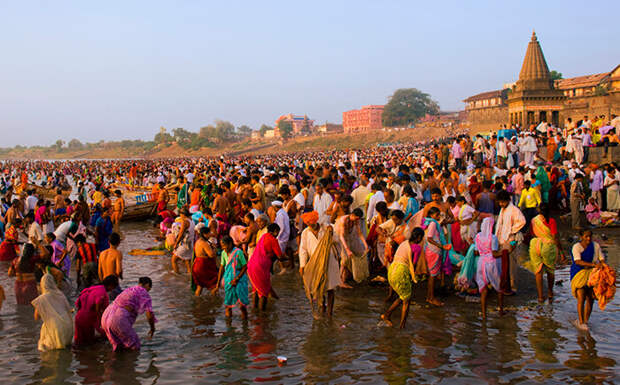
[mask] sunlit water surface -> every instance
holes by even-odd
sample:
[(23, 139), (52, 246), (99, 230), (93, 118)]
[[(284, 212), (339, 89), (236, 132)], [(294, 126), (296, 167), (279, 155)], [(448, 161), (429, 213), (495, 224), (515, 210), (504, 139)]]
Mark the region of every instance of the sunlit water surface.
[[(105, 384), (276, 383), (435, 383), (454, 384), (543, 382), (547, 384), (588, 383), (618, 383), (620, 379), (618, 362), (620, 321), (618, 296), (603, 313), (596, 307), (591, 317), (591, 333), (578, 332), (570, 323), (576, 318), (576, 303), (570, 294), (568, 266), (557, 271), (556, 301), (551, 305), (537, 306), (533, 275), (522, 270), (519, 296), (507, 299), (509, 314), (500, 318), (495, 310), (495, 296), (491, 294), (490, 313), (487, 323), (480, 322), (479, 305), (454, 296), (444, 298), (446, 307), (430, 308), (422, 304), (423, 288), (417, 289), (406, 329), (401, 331), (377, 322), (384, 307), (385, 287), (365, 286), (337, 293), (334, 319), (330, 321), (313, 319), (298, 274), (290, 273), (272, 278), (281, 300), (271, 304), (266, 313), (251, 312), (248, 322), (242, 322), (236, 312), (231, 322), (227, 322), (221, 300), (206, 294), (196, 299), (190, 291), (187, 275), (172, 274), (168, 257), (124, 256), (124, 287), (135, 284), (139, 276), (148, 275), (155, 281), (151, 294), (158, 324), (152, 341), (147, 338), (148, 325), (142, 315), (135, 326), (144, 343), (140, 353), (112, 353), (109, 344), (103, 341), (88, 349), (63, 350), (44, 353), (36, 351), (40, 324), (34, 321), (31, 307), (16, 307), (12, 279), (6, 276), (7, 264), (0, 266), (0, 281), (8, 297), (0, 313), (0, 370), (5, 384), (64, 383)], [(153, 246), (155, 231), (145, 223), (123, 225), (125, 239), (121, 246), (122, 251)], [(619, 268), (619, 230), (603, 230), (611, 239), (602, 242), (612, 267)], [(277, 355), (288, 357), (285, 365), (278, 365)]]

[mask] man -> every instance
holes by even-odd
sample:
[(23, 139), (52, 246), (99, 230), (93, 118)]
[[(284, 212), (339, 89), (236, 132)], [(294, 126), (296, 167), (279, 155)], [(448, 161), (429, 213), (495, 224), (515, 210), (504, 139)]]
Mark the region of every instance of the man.
[[(311, 300), (311, 304), (314, 314), (314, 301), (316, 301), (323, 312), (327, 311), (328, 316), (332, 318), (335, 295), (335, 289), (339, 284), (340, 280), (339, 275), (339, 267), (335, 252), (333, 234), (333, 228), (329, 225), (321, 226), (318, 222), (319, 215), (316, 210), (302, 215), (302, 219), (307, 227), (302, 231), (299, 250), (300, 268), (299, 272), (303, 279), (307, 294)], [(324, 298), (325, 292), (327, 295), (327, 307), (325, 304)]]
[(431, 191), (431, 197), (432, 201), (424, 206), (422, 218), (428, 217), (429, 210), (433, 207), (437, 207), (440, 211), (440, 215), (443, 220), (442, 224), (449, 224), (454, 223), (454, 217), (448, 203), (443, 201), (443, 197), (439, 188), (433, 188)]
[(457, 138), (456, 137), (452, 145), (451, 152), (453, 158), (454, 158), (457, 169), (460, 169), (463, 165), (463, 155), (464, 157), (463, 149), (459, 143)]
[(286, 252), (287, 246), (289, 242), (290, 228), (290, 220), (288, 215), (283, 208), (283, 202), (279, 200), (273, 200), (272, 205), (276, 211), (274, 223), (278, 224), (280, 230), (276, 238), (277, 238), (280, 248), (281, 252)]
[(600, 208), (601, 208), (603, 203), (602, 199), (601, 190), (603, 189), (603, 185), (604, 177), (603, 173), (597, 165), (593, 164), (589, 167), (591, 168), (590, 179), (590, 187), (592, 194), (591, 196), (594, 198)]
[[(367, 209), (366, 214), (367, 212), (366, 220), (368, 224), (376, 214), (376, 204), (379, 202), (385, 202), (385, 197), (381, 187), (381, 183), (376, 182), (371, 185), (371, 195), (368, 201)], [(362, 214), (363, 216), (363, 211)]]
[(580, 206), (583, 201), (585, 201), (585, 196), (583, 186), (582, 184), (583, 180), (583, 174), (577, 173), (574, 180), (571, 184), (570, 189), (570, 202), (571, 216), (572, 228), (575, 230), (581, 230)]
[(354, 280), (359, 283), (368, 278), (369, 274), (368, 263), (365, 254), (368, 249), (366, 241), (361, 230), (361, 220), (363, 213), (361, 209), (357, 208), (351, 214), (342, 216), (338, 218), (334, 226), (335, 237), (340, 249), (340, 257), (341, 287), (346, 288), (352, 288), (346, 282), (348, 278), (352, 275)]
[(113, 204), (113, 213), (111, 219), (114, 229), (114, 231), (120, 234), (120, 223), (122, 219), (124, 212), (126, 206), (125, 201), (120, 190), (115, 190), (116, 199)]
[(42, 242), (43, 240), (43, 234), (41, 226), (34, 219), (34, 215), (32, 212), (28, 212), (28, 213), (24, 218), (24, 229), (27, 229), (27, 235), (26, 233), (28, 239), (30, 243), (35, 243), (35, 241)]
[(524, 154), (524, 160), (527, 165), (533, 165), (534, 163), (536, 154), (538, 150), (535, 138), (531, 134), (526, 132), (523, 142), (523, 146), (521, 148)]
[(82, 283), (84, 287), (88, 287), (92, 285), (96, 279), (98, 274), (98, 256), (97, 249), (95, 244), (86, 242), (86, 238), (82, 233), (75, 236), (75, 241), (77, 248), (77, 276), (78, 286)]
[(327, 182), (325, 179), (321, 179), (316, 185), (316, 191), (314, 196), (313, 205), (314, 210), (319, 214), (319, 223), (322, 225), (326, 225), (330, 223), (330, 216), (327, 211), (331, 204), (333, 200), (332, 198), (325, 190), (327, 186)]
[(34, 189), (30, 189), (27, 193), (28, 195), (25, 202), (25, 213), (28, 213), (35, 210), (38, 199), (34, 194), (35, 190)]
[(95, 223), (95, 240), (98, 252), (100, 252), (109, 248), (109, 238), (113, 231), (113, 225), (110, 216), (110, 210), (103, 210), (101, 215)]
[(526, 220), (526, 224), (524, 228), (526, 232), (530, 225), (531, 221), (538, 213), (538, 207), (542, 202), (540, 192), (539, 190), (531, 186), (531, 181), (528, 180), (524, 182), (524, 188), (521, 194), (518, 206), (522, 211), (524, 215)]
[[(99, 280), (102, 281), (107, 277), (112, 275), (118, 277), (119, 279), (123, 279), (122, 254), (118, 249), (121, 241), (121, 236), (117, 233), (113, 233), (110, 237), (110, 248), (102, 252), (99, 257), (98, 264), (98, 270)], [(117, 289), (109, 294), (112, 301), (121, 291), (119, 286)]]
[(514, 294), (513, 289), (516, 293), (516, 275), (518, 267), (517, 256), (513, 252), (517, 245), (522, 240), (521, 229), (525, 226), (526, 222), (524, 215), (516, 206), (512, 204), (510, 194), (504, 190), (498, 191), (497, 198), (496, 197), (500, 209), (495, 232), (502, 255), (501, 263), (502, 269), (500, 286), (504, 294), (510, 295)]
[(159, 190), (157, 198), (157, 214), (159, 214), (167, 209), (167, 208), (170, 198), (169, 194), (167, 190), (163, 181), (158, 183), (159, 187)]

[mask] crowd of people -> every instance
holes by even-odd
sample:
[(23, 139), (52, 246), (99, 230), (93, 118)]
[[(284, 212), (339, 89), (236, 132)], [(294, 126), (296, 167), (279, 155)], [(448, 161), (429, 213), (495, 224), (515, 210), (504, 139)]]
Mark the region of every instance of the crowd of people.
[[(352, 291), (369, 281), (386, 284), (386, 312), (377, 316), (390, 326), (393, 312), (401, 308), (399, 327), (405, 326), (415, 286), (426, 285), (426, 303), (443, 307), (440, 297), (450, 294), (480, 297), (482, 317), (487, 318), (488, 292), (496, 292), (501, 315), (506, 297), (519, 293), (517, 249), (521, 243), (530, 251), (527, 267), (534, 274), (539, 303), (554, 300), (554, 272), (559, 265), (570, 262), (571, 290), (577, 301), (576, 327), (585, 330), (596, 299), (602, 310), (615, 292), (615, 272), (607, 265), (599, 244), (592, 240), (591, 227), (615, 223), (620, 207), (620, 177), (617, 163), (596, 164), (589, 162), (587, 150), (597, 143), (612, 147), (617, 141), (618, 118), (590, 120), (586, 117), (559, 130), (545, 122), (525, 128), (514, 126), (514, 135), (470, 136), (358, 150), (192, 159), (42, 162), (38, 161), (3, 161), (1, 184), (0, 260), (10, 261), (9, 275), (15, 277), (15, 295), (18, 306), (31, 305), (43, 322), (38, 349), (45, 350), (94, 343), (98, 334), (107, 338), (114, 349), (140, 349), (140, 340), (132, 327), (138, 315), (145, 313), (153, 335), (156, 322), (149, 293), (153, 283), (146, 275), (134, 286), (120, 290), (123, 273), (120, 225), (126, 206), (125, 193), (140, 186), (148, 188), (161, 243), (170, 253), (172, 271), (190, 276), (193, 296), (223, 294), (226, 316), (230, 318), (235, 307), (245, 320), (248, 306), (267, 312), (269, 302), (279, 298), (271, 279), (291, 279), (292, 272), (300, 274), (314, 317), (332, 317), (337, 293)], [(558, 235), (559, 222), (568, 217), (580, 240), (569, 248)], [(42, 187), (55, 193), (54, 199), (36, 195)], [(75, 288), (80, 292), (73, 306), (67, 301)], [(5, 295), (0, 286), (0, 308)], [(583, 211), (589, 224), (582, 222)]]

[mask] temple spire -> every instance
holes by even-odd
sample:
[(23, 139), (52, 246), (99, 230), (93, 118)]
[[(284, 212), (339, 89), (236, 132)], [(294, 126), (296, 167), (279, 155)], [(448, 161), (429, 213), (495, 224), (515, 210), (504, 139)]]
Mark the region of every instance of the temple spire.
[(534, 30), (526, 51), (519, 77), (519, 81), (522, 85), (522, 88), (533, 89), (551, 89), (550, 73), (543, 53)]

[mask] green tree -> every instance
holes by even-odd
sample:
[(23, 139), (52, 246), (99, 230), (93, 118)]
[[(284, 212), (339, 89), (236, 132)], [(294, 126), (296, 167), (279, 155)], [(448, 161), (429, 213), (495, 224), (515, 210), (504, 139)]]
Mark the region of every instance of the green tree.
[(73, 149), (74, 150), (78, 149), (82, 149), (84, 146), (81, 141), (78, 141), (80, 140), (73, 138), (75, 139), (70, 140), (67, 145), (69, 149)]
[(188, 131), (183, 128), (176, 128), (172, 130), (172, 132), (173, 138), (178, 142), (182, 141), (186, 139), (190, 139), (193, 133), (192, 133)]
[(56, 149), (57, 152), (61, 152), (63, 147), (65, 143), (63, 140), (59, 139), (51, 146)]
[(559, 80), (559, 79), (563, 79), (563, 74), (555, 70), (551, 70), (553, 71), (550, 71), (550, 77), (552, 81)]
[(286, 138), (290, 137), (293, 130), (293, 126), (291, 122), (289, 121), (284, 120), (280, 120), (277, 126), (280, 132), (281, 137)]
[(436, 115), (439, 111), (439, 107), (438, 103), (430, 98), (430, 95), (413, 88), (401, 89), (396, 90), (389, 100), (384, 109), (382, 116), (382, 122), (385, 127), (406, 126), (414, 122), (427, 114)]
[(237, 132), (243, 136), (250, 136), (252, 130), (249, 126), (245, 125), (240, 125), (242, 126), (237, 127)]
[(273, 127), (270, 126), (265, 124), (262, 124), (259, 130), (261, 136), (264, 136), (266, 131), (271, 130), (273, 130)]
[(221, 140), (226, 140), (232, 138), (234, 134), (235, 128), (233, 124), (227, 121), (220, 120), (216, 120), (215, 123), (215, 129), (216, 137)]

